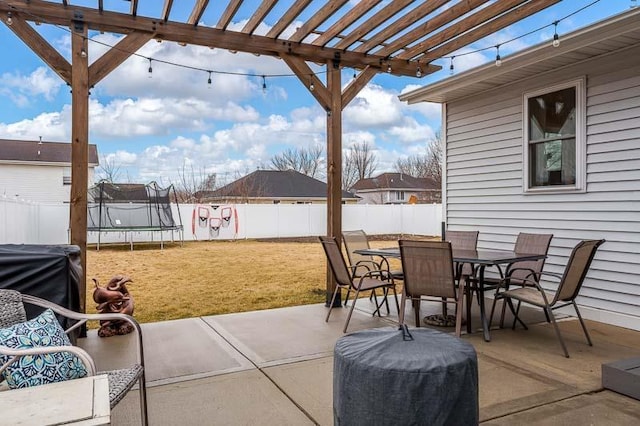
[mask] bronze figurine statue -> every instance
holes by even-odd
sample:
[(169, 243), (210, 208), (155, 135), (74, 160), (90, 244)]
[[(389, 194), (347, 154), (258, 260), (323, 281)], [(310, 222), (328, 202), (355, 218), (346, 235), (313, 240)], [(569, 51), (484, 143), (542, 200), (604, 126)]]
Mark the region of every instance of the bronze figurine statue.
[[(121, 275), (116, 275), (109, 281), (105, 287), (101, 287), (97, 279), (93, 278), (95, 286), (93, 294), (93, 299), (97, 304), (96, 308), (99, 313), (119, 313), (133, 315), (134, 307), (134, 301), (125, 284), (132, 282), (131, 278)], [(98, 331), (98, 336), (103, 337), (109, 337), (115, 335), (123, 335), (133, 332), (133, 327), (127, 322), (115, 320), (104, 320), (100, 322), (100, 327)]]

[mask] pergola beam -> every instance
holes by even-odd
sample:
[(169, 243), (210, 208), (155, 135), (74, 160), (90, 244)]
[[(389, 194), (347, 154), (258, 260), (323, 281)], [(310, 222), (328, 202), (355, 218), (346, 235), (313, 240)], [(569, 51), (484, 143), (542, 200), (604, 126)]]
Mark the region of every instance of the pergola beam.
[(354, 30), (342, 40), (334, 46), (337, 48), (342, 49), (346, 49), (369, 33), (378, 26), (389, 19), (405, 7), (414, 2), (416, 0), (397, 0), (390, 3)]
[(241, 31), (243, 33), (248, 34), (252, 34), (258, 26), (264, 19), (266, 15), (270, 12), (277, 2), (277, 0), (263, 0), (261, 4), (256, 11), (251, 17)]
[(287, 11), (276, 23), (267, 34), (266, 36), (272, 38), (278, 38), (282, 33), (305, 8), (310, 4), (312, 0), (297, 0)]
[(172, 8), (173, 0), (165, 0), (162, 13), (161, 18), (164, 22), (168, 21), (170, 13)]
[(495, 18), (506, 11), (525, 3), (528, 0), (504, 0), (501, 2), (495, 3), (459, 21), (455, 24), (422, 41), (408, 50), (398, 55), (399, 57), (410, 58), (421, 54), (431, 48), (454, 38), (456, 35), (464, 33), (488, 20)]
[(363, 0), (355, 6), (321, 35), (311, 42), (312, 45), (320, 46), (324, 46), (346, 28), (359, 19), (371, 9), (383, 0)]
[(123, 38), (112, 48), (90, 65), (89, 70), (89, 86), (92, 87), (114, 70), (135, 52), (152, 39), (152, 34), (148, 33), (133, 32)]
[(418, 59), (426, 61), (430, 61), (448, 54), (472, 42), (508, 26), (509, 25), (560, 1), (561, 0), (535, 0), (517, 9), (511, 13), (502, 15), (489, 23), (470, 31), (463, 36), (453, 40), (432, 50), (421, 56)]
[(231, 0), (227, 6), (227, 7), (221, 16), (216, 26), (219, 30), (225, 30), (242, 3), (242, 0)]
[(314, 90), (309, 91), (326, 111), (329, 111), (331, 107), (331, 95), (327, 88), (315, 74), (313, 70), (302, 60), (296, 57), (284, 55), (282, 57), (289, 67), (296, 75), (303, 84), (308, 88), (313, 84)]
[(12, 25), (8, 27), (35, 53), (57, 74), (68, 84), (71, 85), (72, 77), (72, 68), (70, 63), (56, 50), (34, 29), (25, 21), (19, 13), (12, 12)]
[[(83, 7), (63, 8), (56, 4), (39, 0), (32, 0), (27, 3), (15, 0), (8, 0), (4, 3), (0, 3), (0, 12), (26, 10), (24, 16), (30, 20), (36, 17), (52, 24), (69, 26), (72, 21), (80, 19), (87, 24), (89, 29), (124, 34), (134, 31), (154, 33), (155, 36), (167, 41), (226, 49), (271, 56), (279, 56), (283, 54), (297, 56), (306, 61), (324, 63), (337, 59), (342, 66), (357, 68), (371, 67), (386, 70), (387, 66), (391, 66), (394, 74), (399, 75), (414, 76), (418, 64), (403, 60), (332, 48), (319, 48), (310, 44), (298, 43), (261, 36), (227, 31), (216, 28), (198, 26), (170, 21), (164, 22), (160, 20), (140, 16), (136, 17), (116, 12), (105, 11), (101, 14), (97, 9)], [(422, 74), (424, 75), (440, 70), (439, 66), (422, 64)]]
[(309, 34), (339, 10), (343, 5), (350, 0), (335, 0), (326, 3), (323, 7), (301, 26), (288, 40), (292, 42), (300, 42), (306, 38)]
[(130, 10), (130, 14), (135, 17), (137, 14), (138, 4), (138, 0), (130, 0), (131, 2)]
[(188, 19), (187, 23), (193, 25), (198, 25), (205, 10), (210, 0), (197, 0), (191, 13)]
[(399, 19), (376, 34), (366, 42), (354, 49), (356, 51), (363, 52), (367, 52), (376, 47), (380, 46), (386, 40), (399, 33), (449, 1), (450, 0), (431, 0), (433, 1), (426, 2), (413, 9)]

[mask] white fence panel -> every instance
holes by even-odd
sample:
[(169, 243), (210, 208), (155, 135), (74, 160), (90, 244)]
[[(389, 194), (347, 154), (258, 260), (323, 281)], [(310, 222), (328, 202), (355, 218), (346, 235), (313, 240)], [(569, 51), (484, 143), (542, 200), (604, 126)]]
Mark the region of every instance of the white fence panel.
[[(296, 237), (324, 235), (326, 231), (327, 214), (326, 205), (320, 204), (243, 204), (239, 205), (187, 205), (173, 206), (174, 218), (177, 222), (180, 215), (184, 229), (185, 241), (199, 240)], [(68, 244), (69, 204), (37, 204), (0, 197), (0, 243), (53, 244)], [(427, 205), (343, 205), (343, 229), (348, 230), (362, 229), (369, 234), (397, 234), (440, 235), (442, 211), (440, 204)], [(166, 231), (161, 235), (157, 232), (132, 231), (128, 232), (104, 232), (99, 235), (101, 243), (143, 242), (164, 240), (169, 241), (172, 237), (171, 232)], [(97, 243), (98, 232), (89, 232), (88, 243)], [(178, 240), (180, 235), (174, 231), (173, 237)]]

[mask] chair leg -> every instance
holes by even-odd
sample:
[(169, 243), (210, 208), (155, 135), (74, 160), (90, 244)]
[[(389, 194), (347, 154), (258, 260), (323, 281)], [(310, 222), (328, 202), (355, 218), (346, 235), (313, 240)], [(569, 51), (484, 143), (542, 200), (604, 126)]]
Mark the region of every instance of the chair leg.
[(519, 318), (519, 310), (521, 305), (521, 301), (518, 301), (518, 307), (514, 309), (512, 301), (509, 297), (506, 300), (512, 313), (514, 316), (514, 320), (512, 326), (512, 330), (515, 330), (516, 324), (518, 321), (522, 325), (525, 330), (528, 330), (528, 326)]
[[(492, 321), (498, 297), (497, 292), (495, 296), (494, 294), (494, 297), (490, 314), (489, 319), (489, 327), (490, 329), (492, 325)], [(504, 303), (503, 304), (504, 306)]]
[(464, 290), (466, 302), (466, 312), (467, 332), (469, 335), (472, 331), (471, 316), (472, 292), (470, 287), (471, 285), (470, 281), (466, 279), (464, 282)]
[[(399, 310), (399, 322), (401, 326), (404, 325), (405, 310), (406, 302), (406, 295), (404, 291), (402, 293), (400, 305)], [(397, 303), (397, 299), (396, 297), (396, 301)], [(394, 292), (395, 294), (395, 289)]]
[(347, 328), (351, 317), (358, 297), (360, 292), (359, 288), (355, 293), (354, 299), (353, 301), (347, 317), (345, 325), (343, 330), (343, 334), (347, 332)]
[(420, 299), (412, 299), (414, 310), (416, 328), (421, 326), (420, 317)]
[[(335, 300), (340, 287), (336, 285), (331, 301), (329, 308), (329, 310), (326, 317), (325, 322), (328, 322), (332, 309), (334, 305)], [(345, 301), (345, 307), (346, 305), (346, 299)], [(348, 296), (349, 292), (348, 294), (347, 292), (347, 298)]]
[(555, 332), (559, 340), (566, 358), (569, 358), (569, 354), (566, 347), (565, 343), (563, 339), (556, 321), (554, 316), (550, 308), (544, 308), (550, 318), (552, 323), (554, 327)]
[(462, 315), (464, 296), (464, 286), (458, 285), (458, 297), (456, 301), (456, 315), (455, 332), (457, 337), (461, 337), (462, 319)]
[(573, 300), (572, 303), (576, 312), (581, 325), (583, 330), (589, 346), (593, 346), (590, 336), (588, 332), (585, 324), (576, 304)]
[(393, 285), (392, 289), (394, 294), (394, 300), (395, 298), (396, 307), (399, 314), (400, 311), (400, 307), (398, 303), (397, 294), (395, 285)]
[(344, 302), (344, 306), (347, 306), (347, 304), (349, 297), (350, 293), (350, 289), (347, 289)]
[(148, 426), (148, 411), (147, 404), (146, 385), (146, 381), (144, 369), (139, 380), (139, 388), (141, 415), (141, 422), (143, 426)]

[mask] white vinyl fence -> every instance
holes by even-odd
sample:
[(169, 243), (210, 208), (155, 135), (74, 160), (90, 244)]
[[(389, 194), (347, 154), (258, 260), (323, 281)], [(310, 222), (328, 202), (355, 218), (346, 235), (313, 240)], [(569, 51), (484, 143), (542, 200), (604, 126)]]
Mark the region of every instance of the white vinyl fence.
[[(240, 205), (180, 205), (179, 210), (173, 205), (174, 218), (177, 223), (180, 215), (183, 224), (185, 241), (198, 240), (270, 238), (313, 236), (326, 234), (327, 206), (322, 204), (262, 204), (244, 204)], [(0, 197), (0, 244), (68, 244), (69, 204), (39, 204)], [(369, 234), (391, 234), (440, 235), (442, 211), (441, 204), (421, 205), (343, 205), (343, 230), (363, 229)], [(171, 232), (165, 231), (161, 236), (159, 232), (130, 231), (102, 232), (99, 239), (104, 243), (132, 241), (137, 242), (171, 240)], [(97, 243), (98, 232), (89, 232), (88, 243)], [(173, 237), (179, 241), (180, 235), (174, 231)]]

